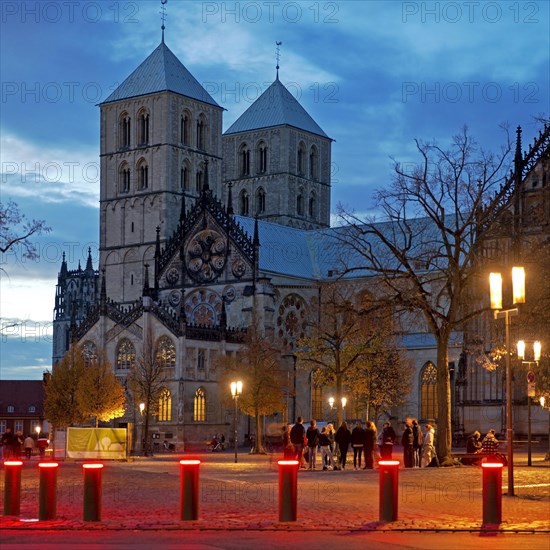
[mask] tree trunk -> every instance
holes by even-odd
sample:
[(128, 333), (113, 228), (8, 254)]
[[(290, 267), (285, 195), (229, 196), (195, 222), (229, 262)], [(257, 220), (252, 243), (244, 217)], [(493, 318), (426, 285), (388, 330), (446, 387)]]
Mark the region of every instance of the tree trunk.
[(343, 421), (342, 394), (342, 375), (337, 373), (336, 378), (336, 398), (335, 405), (337, 409), (337, 428), (342, 425)]
[(448, 352), (449, 332), (441, 331), (438, 336), (437, 341), (437, 404), (438, 413), (436, 431), (436, 450), (439, 460), (442, 461), (450, 457), (452, 446), (451, 419), (451, 400), (450, 379), (448, 365)]
[(256, 412), (255, 419), (256, 433), (256, 437), (253, 449), (252, 448), (251, 454), (266, 454), (263, 444), (263, 426), (262, 424), (263, 416)]

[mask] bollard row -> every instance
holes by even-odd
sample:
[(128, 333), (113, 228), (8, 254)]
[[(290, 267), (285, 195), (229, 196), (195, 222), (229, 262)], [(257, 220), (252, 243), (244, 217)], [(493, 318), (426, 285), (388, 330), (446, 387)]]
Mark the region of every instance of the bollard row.
[[(502, 473), (503, 465), (499, 463), (482, 463), (483, 492), (483, 525), (500, 524), (502, 520)], [(398, 489), (399, 461), (393, 460), (379, 461), (379, 522), (393, 522), (398, 520)], [(195, 521), (199, 519), (199, 472), (200, 460), (180, 460), (180, 516), (182, 521)], [(279, 467), (279, 522), (297, 522), (297, 484), (299, 465), (298, 460), (282, 460), (277, 462)], [(84, 486), (83, 521), (101, 521), (102, 497), (102, 478), (103, 464), (97, 463), (83, 463)], [(39, 520), (56, 520), (58, 462), (44, 462), (38, 464), (40, 473), (39, 492)], [(4, 465), (5, 471), (4, 496), (4, 516), (18, 516), (20, 512), (22, 461), (5, 461)]]

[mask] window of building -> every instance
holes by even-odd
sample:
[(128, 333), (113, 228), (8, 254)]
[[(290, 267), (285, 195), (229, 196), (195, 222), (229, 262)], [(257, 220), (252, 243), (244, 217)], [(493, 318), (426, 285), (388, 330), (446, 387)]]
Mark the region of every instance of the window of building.
[(240, 163), (240, 176), (246, 176), (250, 175), (250, 150), (246, 144), (242, 144), (239, 151)]
[(14, 413), (15, 411), (15, 407), (12, 405), (8, 405), (6, 410), (8, 414), (9, 413)]
[(97, 348), (93, 341), (85, 341), (81, 348), (85, 366), (87, 367), (97, 362), (98, 357)]
[(300, 142), (297, 153), (297, 169), (298, 175), (304, 176), (306, 169), (306, 148), (304, 143)]
[(309, 161), (309, 166), (310, 178), (317, 181), (318, 175), (318, 157), (317, 148), (313, 145), (310, 150)]
[(205, 406), (206, 408), (205, 397), (205, 393), (202, 388), (198, 388), (195, 394), (194, 399), (194, 405), (193, 420), (196, 422), (206, 422), (206, 413)]
[(119, 342), (117, 350), (116, 361), (116, 368), (120, 370), (127, 370), (131, 369), (135, 366), (135, 362), (136, 356), (135, 349), (133, 345), (128, 339), (124, 338)]
[(5, 420), (0, 420), (0, 434), (6, 433), (5, 432), (7, 427), (7, 421)]
[(198, 350), (197, 359), (197, 368), (199, 372), (204, 372), (205, 370), (205, 354), (204, 350)]
[(127, 113), (123, 113), (119, 120), (119, 146), (122, 148), (130, 148), (131, 124), (131, 119)]
[(257, 214), (260, 214), (265, 213), (266, 207), (266, 196), (265, 192), (263, 188), (259, 188), (256, 193), (256, 210)]
[(206, 149), (205, 148), (206, 139), (205, 141), (206, 132), (206, 122), (205, 118), (203, 114), (201, 114), (197, 122), (196, 131), (196, 140), (197, 148), (202, 150)]
[(24, 424), (23, 420), (15, 420), (14, 425), (14, 433), (23, 433), (24, 425)]
[(312, 388), (311, 400), (312, 402), (312, 418), (317, 420), (321, 420), (325, 418), (324, 409), (325, 405), (323, 399), (323, 387), (314, 385)]
[(139, 145), (145, 145), (149, 143), (149, 113), (143, 109), (138, 115), (138, 127), (139, 131), (138, 140)]
[(144, 161), (143, 161), (139, 164), (138, 169), (138, 182), (139, 188), (140, 190), (144, 190), (148, 188), (148, 167), (146, 162)]
[(31, 404), (28, 408), (28, 412), (31, 413), (35, 413), (36, 411), (36, 406), (32, 405)]
[(158, 416), (158, 422), (170, 422), (172, 419), (172, 400), (171, 393), (168, 389), (164, 389), (161, 394), (159, 399)]
[(176, 360), (174, 343), (172, 341), (168, 336), (162, 336), (158, 341), (157, 346), (156, 359), (158, 364), (163, 368), (174, 368)]
[(126, 193), (130, 191), (130, 168), (127, 163), (122, 163), (119, 170), (119, 188), (121, 193)]
[(303, 200), (303, 194), (301, 189), (298, 193), (296, 201), (296, 207), (297, 215), (302, 216), (304, 211)]
[(422, 367), (420, 374), (420, 389), (421, 393), (420, 400), (421, 408), (420, 413), (420, 417), (425, 420), (433, 419), (437, 418), (437, 386), (436, 367), (432, 362), (428, 362)]
[(249, 213), (249, 198), (248, 194), (246, 190), (242, 190), (239, 197), (239, 206), (240, 214), (243, 215), (248, 215)]
[(263, 174), (267, 172), (267, 146), (264, 142), (260, 142), (257, 149), (257, 165), (258, 173)]
[(203, 174), (202, 170), (198, 170), (196, 173), (195, 181), (196, 179), (195, 185), (196, 189), (196, 193), (200, 194), (202, 190), (203, 184)]
[(309, 203), (308, 207), (309, 215), (310, 218), (315, 218), (316, 216), (317, 205), (316, 204), (316, 196), (314, 192), (312, 192), (309, 199)]
[(181, 168), (180, 177), (180, 184), (181, 190), (185, 191), (189, 191), (189, 176), (190, 170), (188, 165), (185, 161)]
[(181, 116), (180, 125), (180, 142), (185, 145), (190, 145), (190, 140), (191, 116), (187, 111)]

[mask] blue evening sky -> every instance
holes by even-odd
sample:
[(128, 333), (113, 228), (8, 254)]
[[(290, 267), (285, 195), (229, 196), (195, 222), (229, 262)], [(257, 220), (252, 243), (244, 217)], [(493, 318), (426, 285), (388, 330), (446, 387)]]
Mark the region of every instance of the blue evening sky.
[[(414, 139), (436, 140), (445, 145), (466, 124), (482, 146), (498, 151), (506, 139), (499, 125), (522, 126), (526, 143), (538, 132), (536, 117), (549, 115), (550, 35), (549, 2), (541, 1), (402, 2), (398, 1), (265, 1), (215, 2), (168, 0), (165, 42), (224, 109), (225, 130), (275, 78), (275, 42), (281, 40), (280, 79), (334, 141), (332, 152), (332, 210), (340, 203), (365, 214), (373, 210), (372, 191), (391, 182), (391, 156), (404, 162), (414, 161)], [(51, 363), (51, 323), (57, 275), (64, 250), (71, 270), (84, 263), (89, 246), (97, 269), (98, 205), (99, 104), (160, 43), (160, 1), (45, 1), (13, 2), (1, 1), (0, 72), (2, 81), (0, 111), (1, 145), (0, 200), (14, 199), (29, 217), (45, 219), (53, 231), (39, 240), (40, 259), (34, 263), (21, 260), (18, 250), (1, 258), (1, 323), (0, 379), (38, 379)]]

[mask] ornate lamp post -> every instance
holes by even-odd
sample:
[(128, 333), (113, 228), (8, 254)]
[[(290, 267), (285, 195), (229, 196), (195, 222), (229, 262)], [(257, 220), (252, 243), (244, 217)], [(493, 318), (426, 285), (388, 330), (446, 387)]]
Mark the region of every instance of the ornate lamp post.
[[(508, 496), (514, 496), (513, 452), (513, 430), (512, 407), (512, 390), (510, 350), (510, 320), (512, 316), (517, 316), (519, 312), (518, 308), (502, 309), (502, 275), (499, 273), (490, 273), (490, 297), (491, 307), (494, 311), (494, 318), (497, 319), (505, 318), (506, 374), (506, 409), (507, 443), (508, 479)], [(513, 294), (513, 305), (525, 303), (525, 272), (523, 267), (513, 267), (512, 272)]]
[(143, 402), (139, 404), (139, 409), (141, 417), (141, 422), (140, 422), (142, 427), (141, 430), (141, 443), (142, 455), (146, 456), (147, 455), (146, 446), (143, 423), (143, 416), (145, 408), (145, 404)]
[[(341, 400), (341, 404), (343, 413), (343, 420), (345, 420), (345, 409), (347, 402), (347, 398), (342, 396)], [(331, 396), (328, 400), (329, 405), (331, 410), (333, 410), (335, 406), (335, 398)]]
[(230, 383), (231, 392), (234, 402), (234, 441), (235, 463), (239, 462), (238, 461), (237, 449), (238, 443), (237, 417), (238, 415), (238, 398), (242, 393), (242, 381), (236, 381)]
[[(532, 444), (531, 437), (531, 398), (535, 396), (535, 374), (533, 371), (529, 370), (527, 374), (527, 391), (528, 419), (528, 466), (532, 466), (532, 455), (531, 448)], [(540, 340), (533, 343), (533, 361), (525, 361), (525, 352), (526, 348), (525, 341), (519, 340), (517, 343), (517, 351), (518, 359), (522, 360), (522, 365), (526, 365), (530, 369), (531, 365), (537, 365), (538, 361), (540, 360), (542, 348)]]

